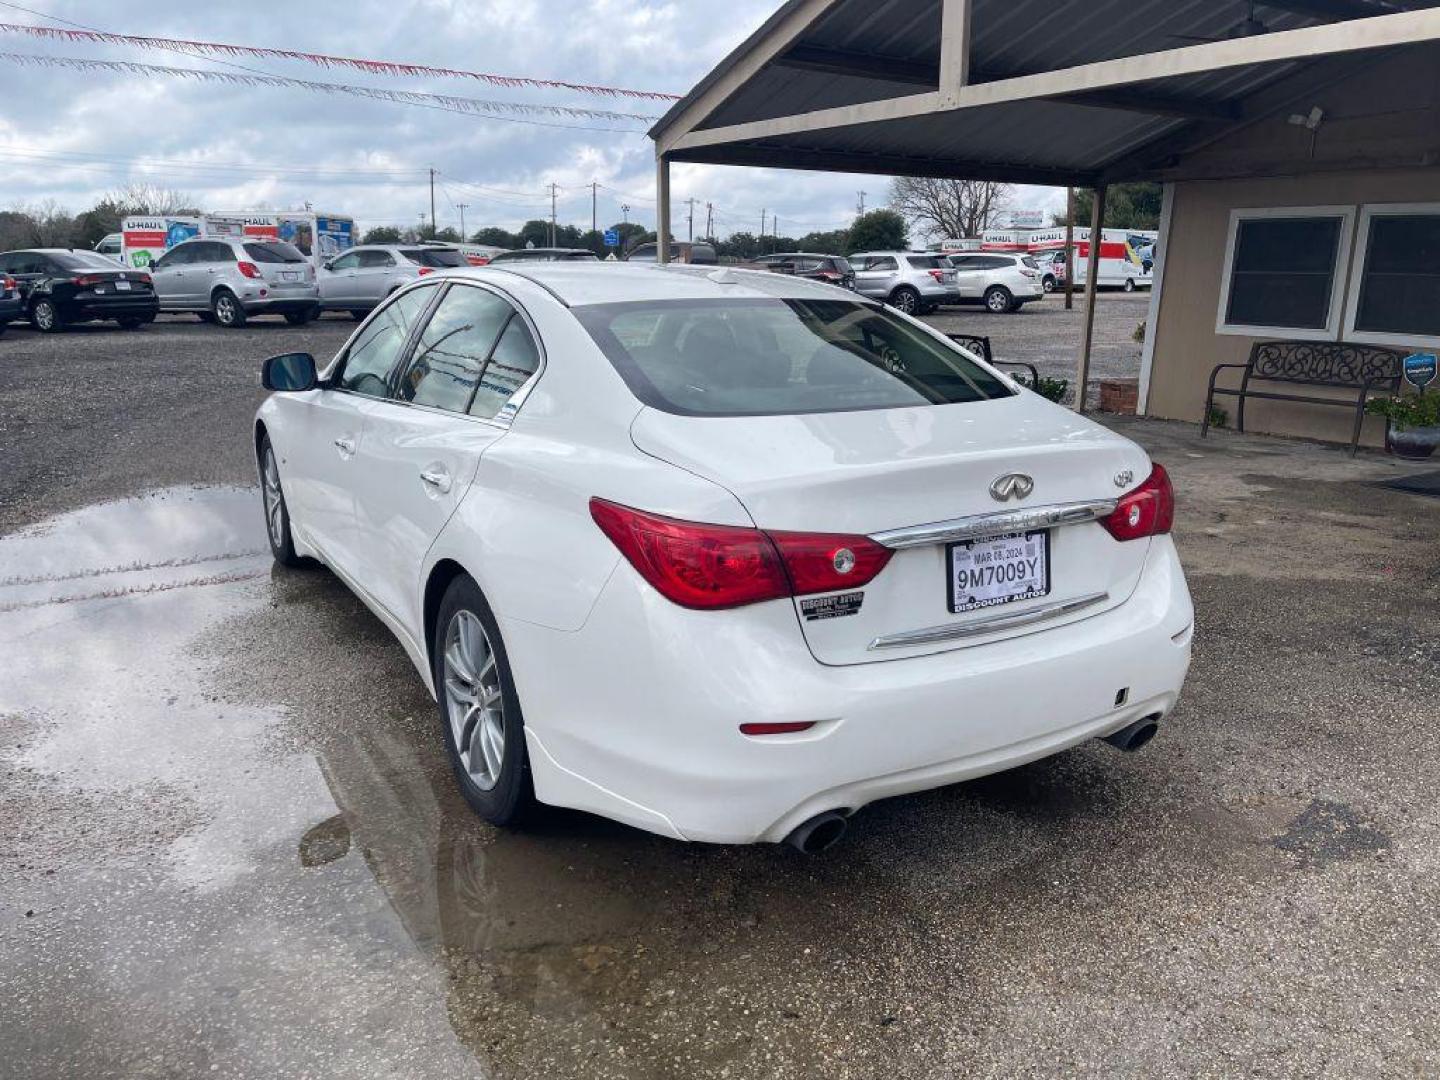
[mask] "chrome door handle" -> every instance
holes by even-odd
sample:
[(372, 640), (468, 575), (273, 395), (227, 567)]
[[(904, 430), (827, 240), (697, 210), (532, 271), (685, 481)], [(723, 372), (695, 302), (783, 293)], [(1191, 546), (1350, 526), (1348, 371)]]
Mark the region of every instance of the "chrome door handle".
[(356, 448), (356, 444), (354, 438), (343, 437), (334, 439), (334, 445), (345, 454), (353, 454)]
[(423, 482), (441, 493), (449, 492), (451, 485), (450, 475), (442, 469), (433, 469), (421, 471), (420, 477)]

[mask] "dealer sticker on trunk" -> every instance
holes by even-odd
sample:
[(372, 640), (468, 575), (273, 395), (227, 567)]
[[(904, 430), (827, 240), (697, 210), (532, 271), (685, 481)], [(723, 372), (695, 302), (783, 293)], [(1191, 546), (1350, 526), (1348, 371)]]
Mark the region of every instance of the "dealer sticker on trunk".
[(963, 613), (1045, 595), (1050, 591), (1049, 555), (1049, 532), (1043, 531), (1011, 534), (954, 544), (949, 547), (949, 609), (955, 613)]
[(799, 601), (800, 610), (806, 621), (814, 621), (852, 615), (858, 613), (862, 606), (864, 595), (863, 590), (849, 593), (803, 599)]

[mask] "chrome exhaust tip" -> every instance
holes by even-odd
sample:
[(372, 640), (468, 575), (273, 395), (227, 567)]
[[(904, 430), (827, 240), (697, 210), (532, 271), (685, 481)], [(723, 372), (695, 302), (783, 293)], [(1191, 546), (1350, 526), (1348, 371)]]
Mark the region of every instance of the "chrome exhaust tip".
[(831, 810), (819, 814), (798, 825), (782, 842), (805, 855), (817, 855), (833, 847), (844, 835), (848, 827), (847, 817), (839, 811)]

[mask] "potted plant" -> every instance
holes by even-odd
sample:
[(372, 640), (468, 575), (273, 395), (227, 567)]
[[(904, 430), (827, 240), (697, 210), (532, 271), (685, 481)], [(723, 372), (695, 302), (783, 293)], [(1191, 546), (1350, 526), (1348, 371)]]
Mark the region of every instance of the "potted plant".
[(1398, 457), (1413, 460), (1422, 460), (1430, 457), (1440, 443), (1440, 391), (1373, 399), (1366, 404), (1367, 412), (1387, 417), (1386, 450)]

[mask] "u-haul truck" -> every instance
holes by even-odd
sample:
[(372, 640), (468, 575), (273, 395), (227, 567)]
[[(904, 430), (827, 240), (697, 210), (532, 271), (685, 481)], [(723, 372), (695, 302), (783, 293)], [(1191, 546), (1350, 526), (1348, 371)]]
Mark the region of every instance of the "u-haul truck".
[[(1101, 244), (1098, 283), (1100, 287), (1119, 287), (1129, 290), (1152, 285), (1157, 232), (1143, 230), (1103, 229), (1101, 235)], [(984, 234), (984, 249), (1028, 253), (1060, 282), (1064, 279), (1066, 229), (1054, 228), (1039, 230), (996, 230)], [(1091, 229), (1077, 227), (1074, 231), (1075, 250), (1074, 258), (1076, 285), (1083, 287), (1087, 282)]]
[(144, 269), (179, 242), (197, 237), (250, 238), (291, 243), (318, 266), (354, 245), (354, 220), (346, 216), (306, 212), (255, 213), (251, 212), (216, 212), (197, 216), (139, 215), (125, 218), (122, 223), (122, 248), (120, 257), (124, 265)]

